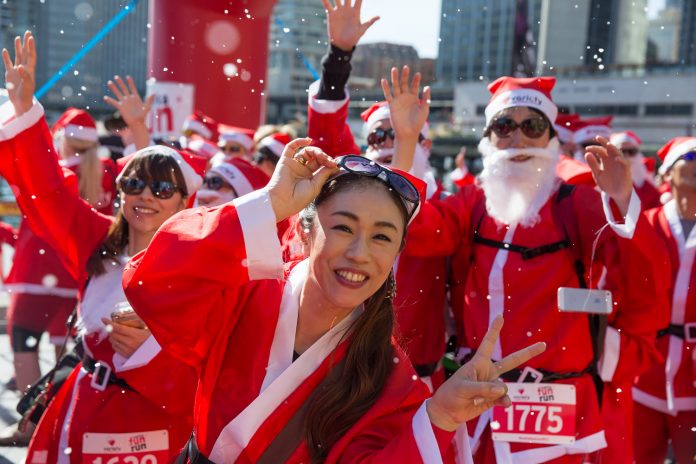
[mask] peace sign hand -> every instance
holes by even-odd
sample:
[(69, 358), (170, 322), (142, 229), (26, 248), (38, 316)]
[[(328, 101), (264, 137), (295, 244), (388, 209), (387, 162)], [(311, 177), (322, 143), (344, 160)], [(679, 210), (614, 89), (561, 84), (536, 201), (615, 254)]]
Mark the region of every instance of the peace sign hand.
[(336, 162), (319, 148), (308, 145), (313, 141), (309, 138), (292, 140), (285, 148), (276, 167), (270, 182), (265, 188), (268, 193), (278, 222), (300, 211), (314, 200), (329, 177), (338, 170)]
[(33, 98), (35, 86), (36, 48), (34, 39), (30, 31), (26, 31), (24, 35), (23, 41), (17, 36), (14, 41), (15, 55), (15, 60), (12, 64), (8, 50), (3, 48), (2, 53), (2, 58), (5, 68), (5, 81), (9, 99), (14, 107), (16, 116), (19, 116), (27, 112), (33, 106)]
[(509, 407), (510, 403), (505, 384), (497, 379), (504, 373), (517, 367), (545, 351), (546, 347), (545, 343), (541, 342), (531, 345), (508, 356), (497, 362), (491, 362), (491, 356), (503, 325), (503, 316), (498, 316), (493, 322), (472, 359), (462, 367), (436, 391), (432, 398), (428, 401), (427, 412), (432, 423), (443, 430), (452, 431), (456, 430), (459, 425), (478, 416), (493, 406)]

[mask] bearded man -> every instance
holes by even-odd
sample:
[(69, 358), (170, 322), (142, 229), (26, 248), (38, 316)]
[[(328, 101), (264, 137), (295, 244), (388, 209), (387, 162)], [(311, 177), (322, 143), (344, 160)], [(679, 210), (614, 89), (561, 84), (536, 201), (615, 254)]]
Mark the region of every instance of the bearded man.
[[(654, 336), (667, 315), (655, 314), (668, 282), (654, 270), (665, 264), (666, 252), (640, 212), (640, 201), (633, 190), (628, 162), (605, 138), (597, 138), (585, 155), (601, 193), (581, 184), (571, 188), (555, 176), (560, 148), (551, 123), (558, 114), (550, 95), (556, 79), (550, 77), (522, 78), (501, 77), (489, 86), (492, 96), (485, 112), (486, 126), (480, 146), (484, 168), (477, 185), (463, 187), (456, 195), (443, 199), (429, 198), (407, 233), (407, 253), (420, 256), (452, 256), (450, 272), (455, 281), (450, 289), (453, 308), (458, 314), (458, 334), (462, 357), (478, 347), (491, 320), (503, 313), (507, 324), (493, 352), (498, 359), (533, 341), (546, 341), (548, 350), (506, 382), (541, 382), (555, 388), (557, 384), (572, 385), (574, 412), (563, 419), (572, 430), (572, 439), (563, 442), (560, 431), (551, 428), (537, 441), (507, 434), (490, 433), (505, 426), (511, 427), (523, 419), (493, 420), (491, 413), (468, 425), (475, 462), (585, 462), (591, 454), (608, 446), (599, 404), (604, 395), (603, 384), (624, 385), (659, 359), (654, 346)], [(385, 89), (393, 115), (405, 113), (395, 109), (405, 104), (412, 108), (411, 115), (390, 119), (398, 139), (392, 164), (401, 169), (409, 169), (424, 111), (416, 89), (392, 70), (393, 95)], [(605, 336), (601, 336), (602, 319), (583, 312), (560, 312), (557, 297), (559, 287), (596, 288), (600, 283), (614, 295)]]

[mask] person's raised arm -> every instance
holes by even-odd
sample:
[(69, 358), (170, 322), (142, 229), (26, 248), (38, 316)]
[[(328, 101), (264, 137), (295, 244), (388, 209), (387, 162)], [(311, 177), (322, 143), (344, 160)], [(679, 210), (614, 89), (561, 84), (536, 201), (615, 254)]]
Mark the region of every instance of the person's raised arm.
[(118, 75), (114, 77), (114, 81), (109, 81), (107, 85), (116, 98), (108, 96), (104, 96), (104, 101), (116, 108), (131, 131), (136, 151), (150, 146), (150, 137), (145, 122), (147, 115), (151, 108), (154, 99), (154, 95), (150, 95), (144, 102), (138, 92), (134, 82), (131, 76), (126, 76), (126, 82)]
[(391, 123), (395, 133), (395, 151), (391, 166), (409, 172), (412, 166), (415, 150), (421, 129), (428, 117), (431, 94), (428, 86), (423, 89), (422, 99), (419, 98), (421, 74), (417, 72), (410, 83), (409, 81), (410, 73), (408, 66), (404, 66), (401, 72), (395, 67), (391, 69), (391, 88), (386, 79), (382, 79), (381, 84), (385, 99), (389, 103)]

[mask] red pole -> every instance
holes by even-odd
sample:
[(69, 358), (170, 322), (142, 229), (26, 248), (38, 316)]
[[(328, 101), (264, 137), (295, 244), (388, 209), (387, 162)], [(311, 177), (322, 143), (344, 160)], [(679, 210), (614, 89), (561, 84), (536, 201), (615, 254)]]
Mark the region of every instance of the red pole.
[(193, 84), (194, 88), (193, 108), (201, 110), (218, 121), (232, 125), (254, 128), (260, 124), (264, 116), (264, 95), (267, 69), (269, 21), (275, 0), (222, 1), (218, 0), (150, 0), (150, 22), (148, 60), (149, 76), (159, 81)]

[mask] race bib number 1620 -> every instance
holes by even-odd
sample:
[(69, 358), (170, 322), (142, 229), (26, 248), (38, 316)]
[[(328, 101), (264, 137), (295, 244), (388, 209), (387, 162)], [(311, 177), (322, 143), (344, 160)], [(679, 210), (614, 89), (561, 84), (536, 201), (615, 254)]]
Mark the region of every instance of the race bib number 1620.
[(508, 408), (494, 407), (491, 423), (492, 438), (497, 441), (549, 444), (571, 444), (575, 442), (576, 396), (576, 391), (573, 385), (538, 383), (508, 383), (508, 394), (513, 402)]
[(157, 430), (144, 432), (126, 433), (85, 433), (83, 437), (83, 464), (166, 464), (169, 459), (169, 443), (167, 430)]

